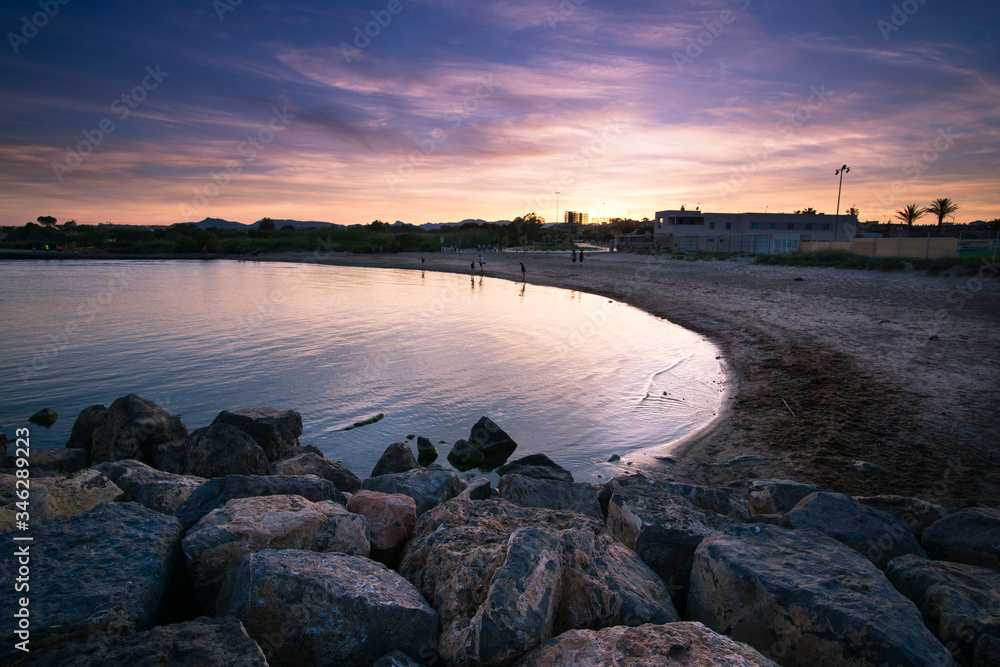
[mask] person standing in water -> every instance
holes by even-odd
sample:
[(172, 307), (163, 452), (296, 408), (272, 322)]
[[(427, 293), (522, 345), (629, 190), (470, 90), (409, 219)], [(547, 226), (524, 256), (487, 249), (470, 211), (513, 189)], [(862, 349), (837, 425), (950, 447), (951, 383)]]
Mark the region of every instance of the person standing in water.
[(475, 263), (474, 261), (470, 263), (470, 272), (473, 276), (475, 273)]
[(526, 270), (525, 266), (522, 261), (521, 263), (520, 261), (520, 268), (522, 275), (522, 282), (526, 282)]

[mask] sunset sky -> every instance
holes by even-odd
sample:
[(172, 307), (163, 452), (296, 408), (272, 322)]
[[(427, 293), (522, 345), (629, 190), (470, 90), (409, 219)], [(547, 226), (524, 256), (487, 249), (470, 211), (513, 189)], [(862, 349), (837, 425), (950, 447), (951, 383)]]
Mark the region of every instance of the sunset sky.
[(418, 224), (474, 218), (507, 220), (532, 210), (551, 221), (566, 209), (637, 218), (683, 205), (716, 211), (789, 211), (810, 206), (832, 215), (837, 205), (837, 168), (847, 163), (841, 210), (857, 205), (862, 220), (883, 219), (905, 205), (948, 196), (961, 206), (956, 222), (1000, 217), (1000, 2), (885, 1), (697, 0), (674, 2), (583, 0), (373, 0), (365, 2), (242, 0), (157, 1), (9, 0), (0, 13), (5, 42), (0, 49), (0, 225), (18, 225), (44, 214), (85, 223), (111, 222), (157, 225), (215, 217), (250, 223), (264, 216), (354, 224), (378, 219)]

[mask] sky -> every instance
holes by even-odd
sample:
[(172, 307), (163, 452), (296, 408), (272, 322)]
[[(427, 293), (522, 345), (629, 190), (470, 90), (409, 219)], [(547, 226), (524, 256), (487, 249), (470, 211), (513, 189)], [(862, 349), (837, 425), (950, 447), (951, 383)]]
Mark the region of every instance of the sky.
[(809, 207), (835, 214), (842, 165), (846, 165), (839, 208), (858, 207), (861, 220), (885, 220), (905, 205), (948, 196), (958, 204), (957, 223), (1000, 216), (1000, 3), (932, 0), (808, 2), (785, 0), (691, 0), (666, 3), (647, 0), (372, 0), (366, 3), (257, 0), (136, 1), (7, 0), (0, 14), (0, 225), (19, 225), (45, 214), (82, 223), (163, 225), (212, 217), (249, 223), (264, 217), (356, 224), (379, 219), (417, 224), (477, 218), (499, 221), (534, 211), (552, 222), (566, 210), (637, 219), (684, 205), (712, 211), (787, 211)]

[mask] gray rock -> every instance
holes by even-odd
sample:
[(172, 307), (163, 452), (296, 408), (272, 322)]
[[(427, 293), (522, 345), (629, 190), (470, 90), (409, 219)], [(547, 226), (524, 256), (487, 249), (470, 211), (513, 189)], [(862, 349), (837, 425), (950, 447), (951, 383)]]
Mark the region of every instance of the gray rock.
[(116, 484), (124, 493), (123, 501), (133, 501), (153, 510), (172, 515), (179, 506), (189, 498), (192, 492), (207, 480), (198, 477), (178, 475), (161, 471), (135, 460), (123, 460), (98, 464), (94, 468)]
[(32, 490), (29, 509), (31, 522), (35, 524), (61, 517), (83, 514), (103, 503), (120, 501), (124, 495), (121, 489), (99, 472), (92, 469), (85, 469), (67, 477), (41, 487), (35, 486)]
[(874, 509), (891, 514), (901, 521), (919, 538), (927, 527), (949, 514), (942, 506), (921, 499), (892, 495), (878, 495), (880, 496), (862, 497), (856, 498), (859, 502)]
[(727, 517), (736, 522), (748, 522), (751, 517), (750, 510), (746, 499), (740, 491), (732, 488), (722, 488), (706, 487), (683, 483), (658, 480), (652, 483), (654, 487), (663, 491), (685, 497), (697, 508)]
[(696, 507), (687, 497), (665, 491), (641, 476), (618, 478), (604, 487), (612, 492), (607, 507), (607, 524), (616, 538), (632, 550), (648, 566), (662, 578), (671, 594), (678, 602), (683, 603), (686, 597), (692, 561), (695, 551), (703, 539), (713, 535), (730, 521), (726, 518)]
[(186, 455), (188, 444), (188, 440), (173, 440), (156, 444), (152, 449), (150, 465), (158, 470), (169, 473), (181, 475), (185, 474), (186, 459)]
[(215, 618), (202, 617), (192, 621), (162, 626), (127, 636), (108, 636), (83, 642), (61, 645), (37, 655), (33, 650), (32, 667), (105, 667), (115, 665), (133, 665), (145, 667), (173, 667), (177, 665), (192, 667), (267, 667), (267, 662), (260, 648), (247, 634), (241, 623), (233, 617)]
[(487, 459), (508, 458), (518, 446), (505, 431), (484, 415), (473, 427), (468, 439), (471, 444), (481, 450)]
[(520, 663), (518, 667), (551, 667), (559, 665), (572, 665), (576, 667), (604, 667), (611, 664), (617, 667), (665, 667), (686, 665), (702, 667), (778, 667), (751, 647), (714, 632), (698, 622), (678, 622), (660, 625), (646, 625), (636, 628), (618, 626), (597, 630), (573, 630), (565, 632), (533, 651)]
[[(23, 548), (30, 556), (30, 648), (97, 638), (106, 634), (127, 634), (152, 628), (173, 613), (179, 586), (182, 528), (177, 520), (134, 503), (105, 503), (84, 514), (50, 521), (17, 536), (32, 536), (32, 542), (15, 542), (12, 532), (0, 536), (0, 582), (4, 591), (13, 591), (18, 568), (18, 551)], [(5, 641), (0, 650), (0, 662), (6, 662), (14, 648), (12, 641)]]
[(782, 527), (795, 530), (811, 528), (837, 540), (860, 553), (882, 569), (895, 557), (905, 554), (913, 554), (926, 558), (926, 553), (914, 535), (900, 520), (889, 514), (869, 507), (844, 494), (824, 492), (818, 492), (805, 497), (795, 508), (784, 515), (780, 523)]
[(410, 447), (404, 443), (398, 442), (392, 444), (385, 450), (372, 471), (371, 477), (375, 477), (388, 474), (401, 473), (416, 469), (420, 469)]
[[(56, 471), (68, 473), (77, 472), (87, 467), (88, 458), (86, 450), (80, 449), (64, 449), (42, 450), (32, 449), (30, 453), (30, 467), (33, 473), (41, 471)], [(4, 456), (0, 464), (0, 468), (8, 469), (16, 467), (16, 459), (15, 455)]]
[(455, 497), (465, 500), (488, 500), (497, 496), (496, 495), (489, 479), (484, 477), (476, 479), (469, 483), (465, 490)]
[(752, 514), (767, 514), (784, 513), (790, 510), (808, 495), (821, 490), (816, 486), (785, 480), (765, 479), (767, 480), (751, 480), (749, 487), (749, 506)]
[(853, 467), (856, 471), (867, 474), (884, 474), (884, 469), (876, 464), (859, 460), (854, 463)]
[(244, 557), (237, 571), (229, 596), (226, 611), (242, 621), (249, 635), (257, 641), (273, 665), (334, 665), (368, 667), (381, 656), (395, 649), (414, 656), (433, 649), (437, 632), (437, 615), (413, 587), (396, 573), (369, 559), (338, 554), (291, 550), (263, 550)]
[(334, 483), (340, 491), (347, 493), (353, 493), (361, 489), (361, 480), (353, 473), (334, 461), (312, 452), (306, 452), (291, 458), (280, 461), (274, 464), (271, 469), (271, 475), (314, 475)]
[(281, 495), (299, 495), (313, 502), (331, 500), (346, 505), (346, 500), (341, 492), (330, 482), (312, 475), (296, 476), (254, 476), (232, 475), (227, 477), (212, 479), (197, 488), (186, 501), (179, 506), (175, 513), (186, 530), (195, 524), (210, 511), (223, 506), (231, 499), (258, 496)]
[(448, 461), (459, 470), (467, 470), (482, 464), (485, 460), (484, 454), (478, 449), (465, 440), (460, 439), (454, 444), (447, 457)]
[(389, 494), (399, 494), (406, 495), (414, 499), (418, 517), (442, 503), (460, 494), (468, 485), (454, 471), (442, 469), (430, 469), (424, 470), (416, 469), (406, 472), (374, 476), (365, 480), (362, 484), (363, 489)]
[(422, 437), (417, 437), (418, 463), (421, 466), (426, 466), (438, 459), (439, 453), (436, 447), (428, 438)]
[(203, 517), (186, 535), (182, 543), (188, 571), (202, 610), (211, 615), (221, 614), (235, 571), (244, 555), (266, 549), (297, 549), (320, 552), (336, 551), (351, 555), (368, 557), (370, 548), (368, 520), (331, 501), (313, 503), (297, 495), (272, 495), (234, 499)]
[(954, 665), (951, 655), (926, 629), (916, 607), (893, 588), (878, 569), (866, 558), (835, 540), (810, 530), (792, 531), (765, 525), (734, 527), (734, 534), (721, 534), (705, 539), (697, 550), (692, 570), (687, 609), (688, 617), (750, 646), (785, 666), (846, 665)]
[(401, 651), (393, 650), (383, 656), (374, 662), (372, 667), (424, 667), (423, 665)]
[(984, 508), (969, 508), (955, 513), (934, 523), (923, 533), (921, 541), (930, 557), (936, 560), (946, 560), (1000, 570), (1000, 510)]
[(572, 474), (567, 470), (557, 464), (544, 454), (534, 454), (511, 461), (500, 467), (497, 471), (500, 475), (515, 473), (527, 477), (538, 479), (549, 479), (570, 482), (574, 481)]
[(226, 423), (247, 433), (262, 448), (269, 462), (276, 462), (296, 453), (299, 445), (298, 438), (302, 432), (302, 421), (300, 413), (290, 410), (281, 411), (267, 408), (248, 409), (222, 412), (214, 419), (213, 424)]
[(157, 445), (173, 441), (186, 441), (188, 437), (187, 429), (179, 420), (149, 401), (133, 393), (115, 400), (104, 415), (98, 428), (94, 430), (90, 458), (92, 464), (125, 459), (134, 459), (153, 465), (153, 452)]
[(185, 451), (184, 464), (184, 474), (207, 478), (224, 477), (228, 475), (267, 475), (270, 471), (270, 464), (262, 448), (244, 431), (226, 423), (217, 423), (205, 428), (196, 430), (192, 433)]
[(616, 542), (603, 525), (574, 513), (519, 507), (502, 500), (451, 500), (421, 516), (398, 570), (419, 589), (441, 617), (438, 653), (447, 664), (507, 665), (524, 653), (568, 629), (669, 622), (679, 620), (661, 580), (622, 545)]
[(72, 449), (84, 449), (89, 455), (92, 447), (94, 431), (99, 427), (107, 411), (107, 407), (101, 404), (96, 404), (82, 410), (77, 417), (73, 425), (70, 437), (65, 446)]
[(498, 488), (499, 496), (512, 503), (524, 507), (532, 507), (575, 512), (603, 522), (603, 515), (598, 500), (599, 487), (590, 484), (566, 482), (549, 479), (537, 479), (516, 474), (506, 474), (501, 477)]
[(917, 605), (927, 625), (941, 643), (955, 655), (961, 664), (974, 665), (977, 644), (984, 634), (1000, 638), (1000, 573), (990, 569), (955, 563), (925, 560), (912, 555), (904, 555), (891, 561), (885, 571), (886, 576), (895, 588)]
[(54, 424), (58, 417), (58, 414), (53, 410), (49, 408), (43, 408), (28, 418), (28, 422), (39, 425), (47, 428)]

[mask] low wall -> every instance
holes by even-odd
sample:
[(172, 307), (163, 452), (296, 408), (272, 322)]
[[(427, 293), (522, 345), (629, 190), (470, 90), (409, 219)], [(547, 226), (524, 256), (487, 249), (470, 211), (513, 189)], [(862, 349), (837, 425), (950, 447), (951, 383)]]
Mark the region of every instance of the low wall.
[(926, 237), (924, 238), (858, 238), (851, 242), (828, 242), (824, 241), (802, 242), (799, 249), (804, 252), (823, 250), (846, 250), (856, 254), (883, 257), (935, 258), (957, 257), (958, 252), (959, 238), (934, 238)]

